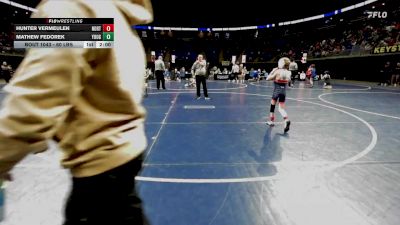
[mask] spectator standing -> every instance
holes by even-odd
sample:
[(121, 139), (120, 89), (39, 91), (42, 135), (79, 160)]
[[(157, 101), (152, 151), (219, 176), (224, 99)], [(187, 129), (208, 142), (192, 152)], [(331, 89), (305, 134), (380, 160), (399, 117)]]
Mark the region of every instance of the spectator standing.
[(230, 80), (229, 81), (232, 79), (234, 80), (231, 82), (236, 82), (234, 81), (238, 82), (238, 76), (240, 72), (239, 64), (237, 61), (236, 63), (232, 65), (232, 75)]
[(315, 64), (311, 64), (308, 69), (306, 73), (306, 76), (309, 82), (310, 87), (312, 88), (313, 87), (313, 83), (315, 76), (316, 78), (316, 73)]
[(206, 79), (211, 79), (209, 78), (214, 76), (210, 76), (210, 64), (208, 61), (206, 64)]
[(396, 87), (400, 80), (399, 77), (400, 79), (400, 62), (397, 62), (396, 66), (393, 71), (393, 74), (391, 78), (391, 84), (395, 87)]
[(8, 84), (11, 79), (12, 69), (11, 65), (10, 64), (9, 66), (5, 60), (1, 66), (1, 76)]
[(289, 70), (291, 73), (291, 80), (289, 82), (289, 86), (292, 87), (293, 87), (295, 82), (295, 78), (298, 74), (298, 66), (296, 62), (292, 59), (289, 65)]
[(239, 68), (240, 66), (239, 74), (238, 79), (239, 77), (239, 83), (244, 83), (245, 77), (247, 72), (245, 66), (244, 68), (243, 64), (240, 64)]
[(387, 62), (386, 62), (384, 66), (381, 70), (380, 73), (381, 71), (380, 75), (381, 73), (380, 81), (379, 85), (384, 86), (386, 86), (388, 82), (389, 78), (391, 74), (391, 65), (389, 61)]

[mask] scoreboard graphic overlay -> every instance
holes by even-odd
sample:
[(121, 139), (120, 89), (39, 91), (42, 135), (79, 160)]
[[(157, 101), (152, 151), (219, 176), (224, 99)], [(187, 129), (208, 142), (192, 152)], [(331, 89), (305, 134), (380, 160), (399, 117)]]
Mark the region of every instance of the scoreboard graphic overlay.
[(114, 48), (114, 18), (32, 18), (21, 24), (15, 24), (15, 31), (14, 48), (26, 49), (27, 48)]

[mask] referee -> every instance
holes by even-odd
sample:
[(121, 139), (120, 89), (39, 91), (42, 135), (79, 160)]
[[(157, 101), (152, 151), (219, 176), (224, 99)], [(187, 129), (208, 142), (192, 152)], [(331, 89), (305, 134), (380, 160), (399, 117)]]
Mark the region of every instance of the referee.
[(202, 83), (205, 100), (210, 100), (207, 89), (206, 80), (206, 68), (207, 64), (205, 60), (204, 59), (202, 54), (199, 54), (196, 61), (193, 65), (191, 69), (193, 75), (195, 75), (197, 92), (196, 91), (197, 97), (197, 99), (200, 99), (200, 83), (201, 85)]
[(165, 68), (165, 64), (164, 64), (162, 56), (159, 56), (157, 60), (155, 62), (155, 73), (157, 84), (157, 88), (159, 91), (160, 87), (160, 82), (162, 83), (162, 87), (165, 91), (165, 80), (164, 76)]

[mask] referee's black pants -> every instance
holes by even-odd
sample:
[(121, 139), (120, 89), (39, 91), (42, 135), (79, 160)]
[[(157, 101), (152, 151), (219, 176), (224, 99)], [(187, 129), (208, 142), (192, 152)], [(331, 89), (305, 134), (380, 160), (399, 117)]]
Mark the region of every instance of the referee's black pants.
[(206, 77), (204, 76), (196, 75), (195, 77), (196, 81), (197, 95), (197, 97), (200, 97), (201, 96), (200, 91), (200, 85), (201, 83), (203, 87), (204, 97), (208, 98), (208, 94), (206, 82)]
[(289, 83), (289, 87), (290, 86), (295, 84), (295, 78), (298, 73), (298, 71), (296, 70), (290, 71), (291, 73), (291, 79)]
[(162, 70), (159, 70), (155, 71), (157, 85), (157, 89), (160, 89), (160, 83), (162, 84), (162, 88), (165, 89), (166, 89), (165, 87), (165, 83), (164, 72)]

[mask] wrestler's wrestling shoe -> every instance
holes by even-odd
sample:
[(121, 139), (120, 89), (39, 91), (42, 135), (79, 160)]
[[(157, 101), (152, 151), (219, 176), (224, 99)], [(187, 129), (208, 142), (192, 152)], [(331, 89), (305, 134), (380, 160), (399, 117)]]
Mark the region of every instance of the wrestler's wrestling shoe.
[(288, 120), (287, 120), (283, 123), (285, 123), (284, 132), (285, 133), (287, 133), (288, 132), (290, 128), (290, 123), (292, 123)]
[(274, 124), (275, 126), (274, 121), (267, 121), (266, 124), (270, 126), (274, 126)]

